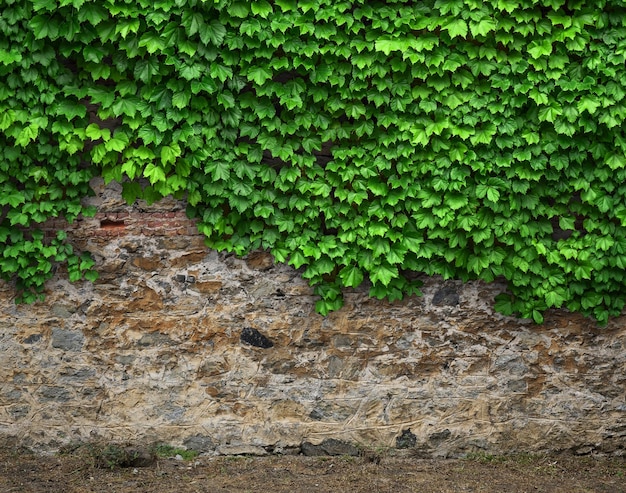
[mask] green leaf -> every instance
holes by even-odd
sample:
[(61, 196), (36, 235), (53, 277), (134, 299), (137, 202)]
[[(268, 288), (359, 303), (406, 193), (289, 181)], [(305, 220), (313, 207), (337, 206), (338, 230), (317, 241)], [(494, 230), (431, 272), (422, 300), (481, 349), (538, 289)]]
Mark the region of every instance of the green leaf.
[(251, 3), (251, 10), (254, 15), (258, 15), (266, 19), (273, 11), (271, 6), (268, 2), (264, 0), (256, 1)]
[(124, 132), (119, 130), (115, 132), (114, 136), (105, 142), (104, 147), (106, 151), (122, 152), (130, 143), (128, 135)]
[(528, 48), (528, 52), (532, 58), (537, 59), (543, 56), (551, 55), (553, 48), (551, 39), (544, 39), (542, 40), (535, 40), (531, 42)]
[(477, 22), (470, 21), (470, 30), (471, 34), (475, 37), (480, 36), (486, 36), (491, 32), (497, 30), (497, 25), (495, 19), (489, 18), (484, 18)]
[(398, 278), (398, 272), (397, 267), (386, 264), (382, 264), (380, 265), (374, 266), (370, 273), (370, 278), (373, 283), (377, 283), (379, 282), (384, 286), (388, 286), (392, 279)]
[(222, 82), (224, 82), (229, 79), (233, 76), (233, 72), (230, 68), (214, 62), (210, 66), (210, 71), (211, 77), (218, 79)]
[(143, 175), (148, 178), (151, 184), (154, 184), (158, 182), (166, 182), (166, 176), (164, 171), (162, 168), (151, 163), (150, 163), (144, 168)]
[(456, 210), (461, 208), (465, 206), (469, 203), (469, 199), (465, 194), (452, 192), (445, 195), (445, 202), (451, 209)]
[(135, 78), (145, 83), (151, 82), (153, 76), (158, 75), (161, 68), (159, 63), (157, 59), (152, 57), (148, 57), (148, 58), (137, 61), (133, 70)]
[(228, 13), (234, 17), (242, 18), (246, 18), (250, 12), (249, 3), (240, 1), (235, 1), (229, 5), (228, 9)]
[(66, 117), (69, 122), (76, 117), (83, 118), (87, 115), (87, 111), (86, 107), (82, 104), (69, 100), (64, 100), (56, 105), (54, 109), (57, 114), (62, 115)]
[(601, 103), (598, 98), (591, 95), (587, 95), (582, 97), (579, 101), (577, 105), (577, 109), (579, 113), (586, 111), (590, 113), (590, 114), (594, 114)]
[[(565, 301), (565, 297), (560, 293), (556, 291), (551, 291), (546, 294), (545, 299), (548, 307), (552, 307), (559, 308), (562, 306)], [(536, 323), (541, 323), (540, 321)]]
[(212, 164), (213, 169), (212, 173), (212, 177), (214, 181), (222, 180), (227, 181), (230, 177), (230, 166), (227, 162), (223, 161), (218, 161)]
[(328, 315), (331, 311), (335, 311), (339, 309), (343, 306), (343, 298), (338, 298), (333, 300), (320, 300), (316, 301), (315, 306), (316, 311), (321, 315), (324, 316)]
[(0, 206), (9, 205), (13, 208), (15, 208), (22, 204), (26, 201), (23, 193), (19, 192), (11, 192), (7, 193), (0, 193)]
[(260, 66), (256, 66), (249, 70), (247, 74), (248, 79), (254, 81), (257, 85), (261, 86), (268, 80), (272, 78), (272, 73), (265, 68)]
[(80, 22), (88, 21), (90, 23), (94, 26), (96, 26), (109, 17), (106, 9), (102, 6), (95, 3), (90, 3), (83, 6), (78, 10), (77, 17)]
[(348, 287), (352, 287), (357, 288), (363, 281), (364, 277), (362, 271), (357, 267), (352, 265), (348, 265), (341, 269), (339, 275), (341, 279), (344, 286)]
[(121, 116), (126, 115), (132, 118), (137, 114), (138, 110), (138, 106), (136, 103), (136, 101), (130, 98), (119, 98), (110, 106), (117, 116)]
[(448, 31), (448, 33), (451, 38), (460, 37), (465, 37), (468, 32), (468, 28), (467, 24), (463, 19), (455, 18), (451, 18), (450, 20), (442, 25), (442, 28)]
[(225, 38), (226, 34), (226, 27), (214, 18), (210, 23), (204, 25), (199, 34), (201, 40), (206, 46), (210, 43), (216, 46), (221, 46)]
[(93, 270), (88, 270), (83, 273), (84, 278), (89, 281), (91, 282), (95, 282), (99, 277), (99, 273), (97, 271)]
[(17, 137), (15, 141), (16, 145), (24, 147), (28, 145), (32, 141), (33, 141), (37, 138), (39, 131), (39, 127), (31, 124), (21, 130)]
[(102, 136), (102, 132), (100, 128), (97, 124), (93, 123), (89, 125), (88, 125), (86, 129), (85, 130), (85, 135), (92, 140), (97, 140), (101, 138)]
[(275, 0), (274, 3), (280, 7), (283, 12), (287, 12), (298, 9), (297, 8), (297, 4), (296, 0)]
[(174, 164), (179, 156), (180, 157), (182, 151), (178, 143), (172, 143), (174, 144), (163, 146), (161, 149), (160, 157), (163, 165), (165, 166), (168, 164)]

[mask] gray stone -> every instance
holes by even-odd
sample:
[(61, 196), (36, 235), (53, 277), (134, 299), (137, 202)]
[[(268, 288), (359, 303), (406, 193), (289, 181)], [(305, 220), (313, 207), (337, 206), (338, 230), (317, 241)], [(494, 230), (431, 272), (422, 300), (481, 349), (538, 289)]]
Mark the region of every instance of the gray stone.
[(54, 304), (51, 308), (51, 312), (57, 317), (65, 319), (70, 318), (75, 311), (75, 309), (71, 307), (67, 307), (63, 305), (59, 304)]
[(66, 402), (70, 400), (70, 394), (68, 390), (62, 387), (50, 386), (45, 386), (41, 388), (40, 394), (44, 400), (53, 401)]
[(37, 333), (39, 334), (33, 334), (27, 337), (23, 342), (26, 344), (33, 344), (40, 341), (42, 338), (42, 334), (41, 334)]
[(272, 341), (264, 335), (254, 328), (246, 327), (242, 329), (240, 336), (240, 340), (241, 342), (252, 346), (261, 348), (266, 349), (272, 348), (274, 345)]
[(83, 380), (96, 376), (96, 371), (91, 368), (68, 368), (63, 371), (62, 375), (65, 380)]
[(525, 374), (528, 370), (528, 366), (524, 363), (519, 353), (508, 352), (508, 353), (500, 355), (494, 362), (494, 369), (499, 372), (508, 372), (515, 375), (521, 375)]
[(342, 456), (340, 455), (356, 456), (360, 455), (360, 450), (351, 444), (337, 439), (329, 438), (317, 445), (311, 443), (306, 441), (301, 444), (301, 451), (303, 455), (308, 456)]
[(328, 373), (331, 378), (335, 378), (339, 376), (344, 366), (343, 360), (339, 357), (335, 356), (331, 356), (328, 361)]
[(122, 365), (128, 365), (132, 364), (135, 360), (137, 356), (130, 354), (126, 354), (124, 355), (116, 355), (115, 358), (116, 362), (117, 362)]
[(158, 332), (151, 332), (142, 336), (137, 343), (140, 346), (147, 347), (152, 346), (156, 346), (169, 345), (174, 343), (169, 336), (165, 334)]
[(429, 441), (433, 443), (438, 444), (443, 441), (447, 440), (451, 435), (451, 433), (449, 429), (442, 430), (444, 431), (434, 433), (429, 436)]
[(165, 418), (169, 421), (176, 422), (180, 421), (185, 414), (186, 409), (178, 406), (170, 406), (165, 409), (163, 414)]
[(22, 419), (24, 418), (29, 414), (30, 410), (30, 406), (26, 405), (16, 405), (14, 406), (10, 406), (8, 409), (9, 414), (16, 420)]
[(350, 348), (352, 345), (352, 340), (348, 335), (340, 334), (339, 335), (333, 336), (332, 343), (333, 346), (339, 348)]
[(417, 439), (416, 435), (412, 433), (410, 429), (406, 429), (402, 431), (401, 435), (396, 438), (396, 448), (401, 449), (405, 449), (415, 447), (417, 443)]
[(217, 447), (216, 452), (220, 455), (240, 455), (263, 456), (268, 455), (268, 451), (263, 448), (258, 446), (248, 445), (224, 445)]
[(460, 301), (460, 297), (455, 286), (447, 285), (437, 291), (434, 295), (432, 300), (432, 304), (436, 306), (455, 306), (459, 305)]
[(189, 437), (183, 441), (183, 445), (188, 449), (203, 453), (215, 450), (215, 445), (211, 437), (202, 435), (195, 435)]
[(83, 346), (85, 338), (82, 332), (62, 329), (58, 328), (52, 328), (52, 347), (66, 351), (80, 351)]
[(14, 389), (5, 394), (5, 397), (9, 400), (14, 401), (19, 399), (22, 395), (22, 391), (18, 389)]
[(512, 380), (508, 382), (507, 383), (507, 387), (510, 391), (515, 392), (526, 392), (528, 385), (526, 381), (524, 380)]

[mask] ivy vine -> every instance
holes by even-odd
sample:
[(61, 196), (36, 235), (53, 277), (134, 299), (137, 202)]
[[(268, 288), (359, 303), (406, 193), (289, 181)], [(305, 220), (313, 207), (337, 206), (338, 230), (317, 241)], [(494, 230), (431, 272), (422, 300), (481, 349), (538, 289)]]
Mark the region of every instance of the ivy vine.
[(342, 289), (370, 281), (372, 296), (397, 300), (420, 291), (409, 272), (466, 280), (506, 278), (510, 290), (496, 299), (497, 310), (542, 322), (545, 309), (562, 307), (594, 317), (601, 324), (622, 311), (626, 294), (626, 30), (624, 1), (512, 0), (339, 1), (335, 0), (1, 0), (0, 28), (0, 277), (16, 281), (21, 301), (35, 300), (58, 262), (67, 262), (71, 279), (96, 278), (92, 259), (74, 253), (61, 232), (49, 240), (36, 227), (49, 218), (88, 214), (79, 201), (90, 192), (89, 181), (96, 174), (122, 183), (124, 199), (156, 201), (169, 194), (186, 199), (210, 247), (240, 254), (259, 248), (301, 270), (319, 296), (316, 308), (323, 315), (342, 306)]

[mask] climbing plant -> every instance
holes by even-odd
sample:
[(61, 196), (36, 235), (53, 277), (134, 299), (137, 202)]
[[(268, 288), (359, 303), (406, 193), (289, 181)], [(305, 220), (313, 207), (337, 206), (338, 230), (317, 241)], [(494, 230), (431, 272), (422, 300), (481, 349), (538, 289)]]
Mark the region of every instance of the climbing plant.
[(316, 307), (322, 315), (342, 306), (342, 289), (369, 281), (371, 296), (395, 300), (419, 291), (411, 272), (461, 279), (506, 279), (510, 290), (496, 299), (497, 310), (542, 322), (545, 309), (562, 307), (594, 317), (601, 323), (622, 311), (626, 294), (626, 87), (626, 6), (623, 1), (509, 0), (344, 1), (330, 0), (0, 0), (0, 276), (16, 280), (26, 302), (39, 293), (55, 262), (69, 261), (71, 279), (95, 278), (90, 258), (75, 255), (60, 234), (47, 241), (36, 226), (51, 217), (86, 214), (79, 200), (90, 192), (88, 182), (94, 175), (121, 182), (125, 199), (154, 201), (171, 194), (185, 199), (210, 247), (242, 254), (261, 248), (302, 271), (320, 297)]

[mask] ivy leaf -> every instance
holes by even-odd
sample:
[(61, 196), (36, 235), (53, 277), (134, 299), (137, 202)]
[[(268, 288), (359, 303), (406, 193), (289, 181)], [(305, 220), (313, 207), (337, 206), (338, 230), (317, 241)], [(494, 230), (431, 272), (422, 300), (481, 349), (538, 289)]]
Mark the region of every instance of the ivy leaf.
[(158, 182), (166, 182), (166, 176), (164, 171), (162, 168), (151, 163), (149, 163), (145, 168), (143, 172), (144, 176), (149, 179), (150, 183), (153, 185)]
[(265, 68), (261, 66), (257, 66), (249, 70), (247, 75), (248, 79), (254, 81), (257, 85), (261, 86), (268, 80), (272, 78), (272, 73)]
[(80, 22), (88, 21), (90, 23), (94, 26), (96, 26), (106, 19), (108, 18), (108, 11), (102, 6), (95, 3), (90, 3), (83, 6), (78, 10), (77, 17)]
[(218, 20), (214, 19), (209, 23), (204, 25), (199, 34), (201, 40), (206, 46), (210, 43), (217, 47), (221, 46), (225, 38), (226, 34), (226, 28)]
[(271, 6), (268, 2), (264, 0), (256, 1), (251, 3), (251, 10), (254, 15), (258, 15), (266, 19), (273, 11)]
[(126, 115), (132, 118), (137, 114), (138, 108), (136, 101), (130, 98), (118, 98), (112, 105), (112, 110), (119, 116)]
[(469, 199), (465, 194), (452, 192), (445, 195), (445, 202), (451, 209), (456, 210), (461, 208), (465, 206), (469, 203)]
[(101, 138), (102, 136), (102, 132), (100, 128), (97, 124), (93, 123), (89, 124), (85, 130), (85, 135), (92, 140), (97, 140)]
[(43, 15), (37, 15), (30, 20), (29, 24), (32, 29), (36, 39), (42, 39), (46, 38), (55, 39), (59, 36), (59, 27), (57, 23), (53, 20), (47, 16)]
[(295, 0), (275, 0), (275, 4), (279, 6), (283, 12), (288, 12), (292, 10), (296, 10), (297, 8), (297, 4)]
[(220, 64), (213, 62), (210, 66), (210, 71), (211, 77), (215, 78), (223, 82), (229, 79), (233, 76), (233, 72), (230, 68)]
[(528, 48), (528, 52), (532, 58), (537, 59), (543, 56), (551, 55), (553, 48), (552, 43), (550, 39), (544, 39), (542, 40), (535, 40), (531, 42)]
[(470, 30), (471, 34), (475, 37), (480, 36), (485, 36), (491, 32), (496, 30), (497, 26), (496, 21), (491, 18), (484, 18), (477, 22), (470, 21)]
[(246, 18), (250, 12), (248, 2), (236, 1), (229, 5), (228, 9), (228, 13), (234, 17), (241, 18)]
[(348, 265), (341, 269), (339, 275), (341, 279), (344, 286), (356, 288), (363, 282), (364, 277), (362, 271), (357, 267), (352, 265)]
[(398, 272), (397, 267), (386, 264), (379, 264), (381, 265), (374, 266), (370, 272), (370, 278), (373, 283), (377, 283), (379, 282), (384, 286), (388, 286), (392, 279), (398, 278)]
[(35, 140), (37, 138), (39, 131), (39, 127), (35, 125), (31, 124), (23, 128), (17, 136), (15, 141), (16, 145), (23, 147), (27, 146), (30, 142)]
[(170, 145), (166, 145), (161, 148), (160, 158), (163, 165), (165, 166), (168, 164), (174, 164), (179, 156), (181, 155), (181, 149), (179, 143), (174, 143)]
[(160, 65), (157, 59), (150, 57), (140, 60), (136, 63), (133, 71), (135, 78), (145, 83), (149, 83), (151, 81), (153, 76), (159, 74), (160, 70)]
[[(555, 291), (551, 291), (546, 294), (545, 299), (548, 307), (560, 308), (564, 303), (566, 298), (559, 292)], [(536, 323), (541, 323), (540, 321)]]
[(451, 38), (460, 37), (465, 37), (468, 32), (468, 28), (467, 23), (462, 19), (456, 18), (452, 18), (441, 27), (449, 32), (448, 33)]
[(122, 196), (126, 203), (130, 205), (134, 203), (137, 198), (141, 198), (143, 190), (140, 184), (134, 181), (130, 182), (126, 182), (122, 183)]
[(54, 109), (55, 113), (63, 115), (67, 118), (68, 122), (77, 117), (82, 118), (86, 116), (87, 110), (85, 105), (75, 102), (69, 100), (65, 100), (57, 104)]
[(188, 35), (188, 36), (192, 36), (202, 30), (204, 24), (204, 20), (203, 15), (199, 12), (195, 12), (187, 9), (184, 10), (182, 15), (181, 24), (185, 29)]
[(15, 208), (22, 204), (26, 201), (23, 193), (19, 192), (11, 192), (5, 193), (0, 194), (0, 205), (3, 206), (8, 204), (13, 208)]
[(130, 141), (128, 136), (125, 132), (118, 130), (111, 139), (105, 141), (104, 148), (106, 151), (110, 151), (121, 152), (129, 145)]
[(577, 109), (579, 113), (586, 111), (590, 113), (590, 114), (594, 114), (599, 106), (600, 106), (600, 102), (597, 97), (592, 96), (588, 94), (587, 96), (583, 96), (580, 100), (577, 105)]
[(409, 48), (409, 44), (408, 40), (404, 40), (395, 38), (382, 38), (375, 41), (375, 50), (383, 52), (385, 55), (389, 55), (391, 52), (396, 51), (405, 52)]

